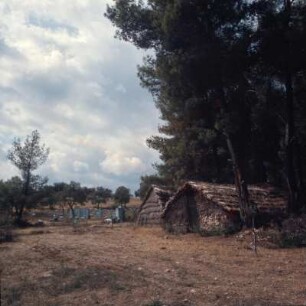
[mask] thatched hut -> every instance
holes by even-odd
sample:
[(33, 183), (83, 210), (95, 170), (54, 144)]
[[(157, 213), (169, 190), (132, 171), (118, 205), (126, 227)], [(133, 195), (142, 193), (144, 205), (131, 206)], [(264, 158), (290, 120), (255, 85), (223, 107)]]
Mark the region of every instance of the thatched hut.
[[(228, 233), (236, 231), (241, 228), (241, 223), (238, 197), (234, 185), (226, 185), (198, 182), (186, 182), (167, 203), (162, 215), (163, 222), (165, 229), (171, 232), (181, 233), (192, 232), (199, 232), (202, 234), (209, 234)], [(263, 186), (248, 186), (250, 200), (257, 208), (257, 222), (264, 223), (274, 217), (278, 217), (285, 214), (287, 200), (284, 193), (270, 186), (267, 185)]]
[(161, 224), (161, 215), (166, 203), (169, 199), (171, 195), (171, 191), (165, 189), (157, 186), (152, 186), (147, 193), (142, 204), (139, 209), (137, 220), (138, 225), (155, 224)]

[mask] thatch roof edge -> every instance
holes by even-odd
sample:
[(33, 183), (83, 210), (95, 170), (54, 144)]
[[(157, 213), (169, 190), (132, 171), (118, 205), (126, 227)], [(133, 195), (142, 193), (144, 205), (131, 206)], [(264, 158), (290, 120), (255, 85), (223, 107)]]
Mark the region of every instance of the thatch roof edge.
[[(189, 190), (193, 190), (201, 192), (204, 194), (205, 187), (210, 187), (215, 189), (219, 191), (232, 191), (236, 198), (236, 192), (235, 185), (231, 184), (216, 184), (204, 182), (189, 181), (184, 183), (184, 185), (178, 189), (176, 193), (169, 199), (164, 208), (161, 217), (163, 218), (176, 200), (181, 196), (181, 194)], [(274, 197), (279, 199), (284, 198), (283, 203), (286, 197), (283, 191), (269, 184), (263, 184), (261, 185), (249, 185), (248, 188), (250, 193), (254, 192), (258, 192), (260, 195), (272, 198)], [(230, 208), (225, 205), (221, 205), (220, 199), (214, 203), (225, 210), (235, 210), (235, 207)], [(239, 211), (239, 205), (237, 202), (237, 211)], [(211, 191), (208, 190), (207, 197)], [(276, 210), (279, 207), (274, 207)], [(275, 200), (274, 203), (278, 203)], [(272, 210), (273, 205), (271, 205)], [(265, 208), (261, 208), (264, 210)]]
[(171, 196), (172, 192), (170, 190), (156, 185), (151, 185), (151, 186), (148, 190), (144, 199), (142, 203), (139, 207), (138, 210), (138, 214), (141, 211), (147, 200), (153, 191), (157, 191), (157, 195), (158, 195), (158, 191), (161, 191), (166, 193), (168, 192)]

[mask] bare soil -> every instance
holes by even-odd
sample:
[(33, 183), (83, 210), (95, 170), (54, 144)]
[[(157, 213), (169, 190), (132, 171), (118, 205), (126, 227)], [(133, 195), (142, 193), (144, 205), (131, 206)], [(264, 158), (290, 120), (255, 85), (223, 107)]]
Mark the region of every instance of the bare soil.
[(306, 249), (270, 249), (260, 248), (257, 256), (234, 237), (201, 237), (195, 234), (176, 236), (166, 234), (163, 230), (157, 227), (145, 228), (135, 227), (131, 224), (116, 224), (111, 227), (92, 220), (88, 223), (74, 227), (66, 225), (50, 225), (40, 228), (30, 228), (17, 231), (17, 241), (0, 245), (1, 277), (1, 305), (91, 305), (143, 305), (152, 306), (169, 305), (173, 306), (210, 305), (306, 305)]

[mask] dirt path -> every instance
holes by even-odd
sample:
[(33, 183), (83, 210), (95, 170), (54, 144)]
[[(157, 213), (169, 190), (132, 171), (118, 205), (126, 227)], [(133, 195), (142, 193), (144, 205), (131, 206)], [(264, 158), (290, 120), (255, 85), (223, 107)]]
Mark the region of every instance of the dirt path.
[(174, 236), (168, 235), (158, 228), (137, 228), (117, 225), (113, 228), (91, 224), (74, 231), (70, 226), (56, 226), (39, 229), (20, 230), (17, 242), (0, 245), (1, 267), (1, 289), (2, 305), (148, 305), (152, 306), (165, 305), (177, 306), (208, 305), (306, 305), (306, 249), (260, 249), (257, 258), (251, 251), (244, 248), (235, 238), (213, 237), (200, 237), (196, 235)]

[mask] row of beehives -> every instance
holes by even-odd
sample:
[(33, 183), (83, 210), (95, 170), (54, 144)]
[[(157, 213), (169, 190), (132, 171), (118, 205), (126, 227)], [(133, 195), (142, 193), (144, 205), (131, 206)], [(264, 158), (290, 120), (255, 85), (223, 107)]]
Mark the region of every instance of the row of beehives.
[(106, 208), (92, 209), (84, 207), (77, 207), (73, 209), (73, 210), (69, 208), (70, 209), (54, 211), (51, 218), (51, 221), (59, 221), (66, 218), (73, 219), (82, 219), (86, 220), (91, 218), (106, 219), (110, 218), (111, 219), (120, 222), (124, 221), (124, 210), (122, 207), (118, 207), (114, 209), (110, 208)]

